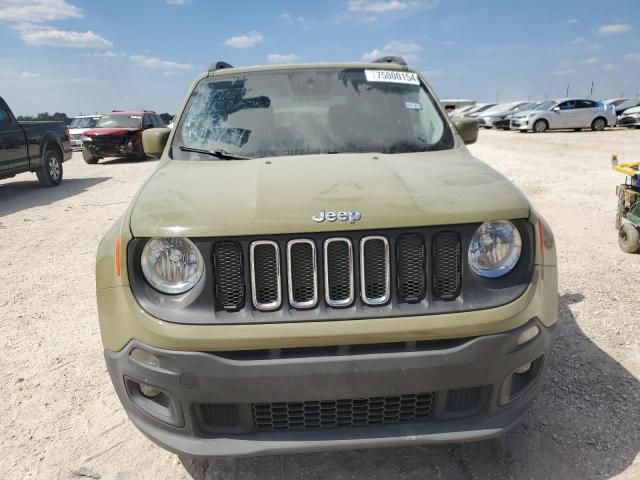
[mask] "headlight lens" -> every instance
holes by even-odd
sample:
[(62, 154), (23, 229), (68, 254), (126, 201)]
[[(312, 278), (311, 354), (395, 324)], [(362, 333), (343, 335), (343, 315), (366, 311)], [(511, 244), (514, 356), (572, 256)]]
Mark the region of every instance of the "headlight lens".
[(204, 260), (198, 248), (188, 238), (153, 238), (147, 242), (142, 252), (141, 263), (143, 274), (150, 285), (160, 292), (167, 294), (179, 294), (187, 292), (195, 286), (201, 278), (204, 270)]
[(510, 221), (490, 221), (482, 224), (473, 235), (469, 248), (468, 257), (469, 265), (476, 274), (489, 278), (495, 278), (503, 276), (510, 272), (515, 266), (520, 258), (522, 245), (521, 237), (516, 227)]

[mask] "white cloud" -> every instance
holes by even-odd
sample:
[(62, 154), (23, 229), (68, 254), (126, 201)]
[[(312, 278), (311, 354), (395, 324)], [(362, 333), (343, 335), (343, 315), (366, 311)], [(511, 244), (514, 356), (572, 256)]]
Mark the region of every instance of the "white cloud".
[(423, 49), (418, 44), (414, 43), (405, 43), (394, 40), (388, 43), (381, 49), (375, 49), (362, 55), (362, 59), (365, 61), (372, 61), (383, 56), (393, 55), (402, 57), (409, 62), (415, 62), (419, 61), (419, 57), (418, 53)]
[(628, 32), (632, 30), (632, 26), (625, 24), (609, 24), (603, 25), (597, 30), (600, 35), (607, 35), (618, 34)]
[(595, 57), (591, 57), (581, 61), (580, 60), (580, 64), (587, 65), (594, 65), (599, 63), (599, 59)]
[(166, 0), (165, 4), (172, 5), (180, 6), (185, 5), (191, 3), (191, 0)]
[(348, 11), (352, 12), (381, 13), (407, 10), (411, 5), (410, 3), (396, 0), (386, 1), (356, 0), (350, 0), (348, 7)]
[(40, 23), (46, 21), (60, 20), (72, 18), (80, 18), (83, 16), (80, 8), (70, 4), (65, 0), (0, 0), (0, 20), (13, 21), (23, 21), (36, 23)]
[(82, 32), (59, 30), (49, 27), (27, 23), (21, 23), (13, 28), (20, 32), (21, 38), (26, 44), (37, 46), (50, 46), (80, 48), (111, 48), (114, 43), (90, 31)]
[(602, 69), (606, 71), (613, 71), (618, 69), (619, 68), (618, 65), (612, 64), (606, 64), (602, 66)]
[(257, 31), (253, 31), (246, 34), (238, 36), (231, 37), (225, 40), (224, 45), (234, 48), (249, 48), (254, 46), (263, 42), (263, 38), (261, 34)]
[(299, 60), (299, 56), (295, 54), (267, 54), (267, 58), (270, 63), (285, 64), (289, 63), (293, 63)]
[(570, 42), (571, 45), (578, 48), (588, 49), (595, 50), (602, 48), (599, 44), (592, 43), (586, 39), (587, 38), (581, 36), (574, 39)]
[(39, 73), (30, 72), (26, 71), (24, 71), (19, 75), (23, 78), (37, 78), (41, 76), (41, 74)]
[(569, 19), (566, 19), (559, 22), (559, 25), (564, 26), (570, 26), (575, 25), (580, 23), (581, 22), (577, 19), (573, 18)]
[(571, 74), (575, 72), (575, 69), (568, 68), (568, 69), (557, 70), (553, 72), (553, 75), (558, 76), (562, 76)]
[(80, 56), (85, 57), (89, 57), (108, 58), (113, 58), (121, 56), (121, 54), (116, 53), (112, 51), (108, 51), (104, 52), (94, 52), (81, 54)]
[(289, 25), (293, 25), (297, 23), (302, 24), (306, 23), (306, 21), (304, 17), (298, 16), (297, 17), (289, 13), (284, 13), (280, 15), (280, 18), (284, 21)]
[(628, 60), (640, 62), (640, 53), (632, 53), (625, 55), (625, 58)]
[(166, 72), (171, 71), (191, 70), (194, 67), (190, 64), (184, 64), (171, 61), (167, 61), (156, 58), (148, 57), (140, 55), (132, 55), (128, 57), (132, 62), (141, 67), (158, 70), (162, 70)]

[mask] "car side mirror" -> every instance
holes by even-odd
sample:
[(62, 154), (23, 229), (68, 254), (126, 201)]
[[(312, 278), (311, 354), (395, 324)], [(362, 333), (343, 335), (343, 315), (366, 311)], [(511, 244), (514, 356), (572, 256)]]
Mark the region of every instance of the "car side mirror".
[(462, 118), (453, 119), (453, 123), (465, 144), (472, 144), (476, 142), (478, 137), (479, 131), (479, 122), (477, 118), (462, 117)]
[(552, 111), (557, 112), (561, 111), (560, 110), (560, 107), (557, 106), (553, 108)]
[(142, 132), (142, 140), (144, 152), (149, 156), (157, 158), (161, 157), (167, 143), (171, 129), (167, 128), (151, 128)]

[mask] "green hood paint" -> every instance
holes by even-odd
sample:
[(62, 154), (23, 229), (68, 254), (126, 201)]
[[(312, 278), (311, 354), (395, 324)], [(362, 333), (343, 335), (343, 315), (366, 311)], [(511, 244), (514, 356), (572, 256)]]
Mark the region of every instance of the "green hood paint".
[[(135, 237), (174, 236), (207, 237), (360, 230), (469, 223), (500, 219), (528, 218), (530, 210), (528, 201), (512, 183), (487, 165), (471, 156), (465, 147), (447, 151), (401, 154), (336, 154), (283, 157), (248, 160), (167, 161), (160, 167), (143, 187), (137, 198), (131, 214), (131, 231)], [(316, 223), (311, 217), (321, 211), (360, 211), (363, 217), (354, 224), (342, 221)]]

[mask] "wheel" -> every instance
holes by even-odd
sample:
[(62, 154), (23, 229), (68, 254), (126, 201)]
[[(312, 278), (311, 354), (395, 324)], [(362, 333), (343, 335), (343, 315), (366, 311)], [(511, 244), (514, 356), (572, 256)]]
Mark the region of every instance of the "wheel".
[(629, 223), (623, 223), (619, 230), (619, 245), (622, 251), (626, 253), (637, 253), (640, 248), (640, 234), (635, 226)]
[(100, 158), (99, 157), (95, 155), (87, 149), (83, 147), (82, 151), (82, 155), (85, 162), (85, 163), (90, 164), (97, 164)]
[(147, 156), (146, 155), (143, 148), (142, 144), (141, 143), (137, 145), (136, 149), (136, 153), (134, 154), (134, 158), (139, 161), (145, 160)]
[(607, 125), (607, 122), (605, 118), (601, 117), (596, 117), (598, 118), (594, 119), (591, 125), (591, 129), (594, 131), (603, 131)]
[(533, 131), (537, 133), (544, 133), (548, 128), (548, 124), (546, 120), (540, 119), (535, 122), (533, 126)]
[(59, 150), (52, 148), (45, 150), (44, 157), (43, 167), (37, 170), (36, 173), (39, 183), (43, 186), (48, 187), (58, 186), (62, 181), (63, 175), (62, 156)]

